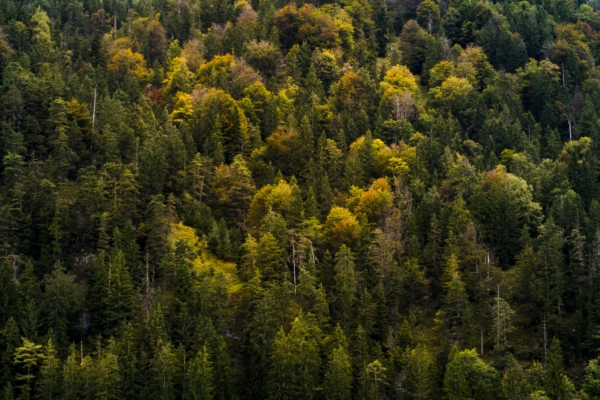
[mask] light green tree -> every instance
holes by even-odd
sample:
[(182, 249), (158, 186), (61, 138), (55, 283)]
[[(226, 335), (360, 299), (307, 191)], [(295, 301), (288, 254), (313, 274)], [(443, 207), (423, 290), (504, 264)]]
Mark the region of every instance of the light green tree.
[(93, 382), (93, 391), (91, 394), (95, 399), (108, 400), (120, 399), (122, 379), (119, 368), (118, 357), (116, 351), (114, 340), (110, 340), (105, 348), (99, 345), (96, 357), (91, 364), (90, 372), (90, 376)]
[(49, 339), (44, 349), (42, 366), (40, 368), (40, 378), (37, 383), (36, 392), (36, 397), (39, 399), (50, 400), (58, 397), (61, 392), (61, 381), (60, 360), (51, 337)]
[(451, 352), (444, 376), (443, 387), (444, 396), (446, 400), (462, 400), (466, 399), (481, 400), (489, 400), (501, 398), (501, 391), (498, 390), (500, 383), (498, 372), (479, 358), (475, 350), (468, 350), (460, 351), (454, 346)]
[(314, 391), (317, 386), (321, 362), (317, 339), (320, 335), (320, 330), (316, 325), (311, 314), (301, 315), (295, 319), (288, 335), (282, 328), (276, 336), (271, 359), (271, 366), (269, 388), (269, 399), (277, 400), (290, 399), (313, 399)]
[(364, 372), (365, 378), (365, 392), (362, 398), (377, 400), (385, 398), (384, 390), (387, 368), (378, 360), (374, 360), (374, 361), (366, 365)]
[(23, 342), (22, 346), (16, 349), (13, 363), (22, 365), (26, 370), (26, 374), (18, 374), (16, 379), (26, 381), (22, 388), (26, 399), (30, 399), (31, 386), (31, 382), (35, 377), (33, 373), (33, 369), (43, 357), (41, 350), (42, 346), (34, 343), (25, 338), (22, 338)]

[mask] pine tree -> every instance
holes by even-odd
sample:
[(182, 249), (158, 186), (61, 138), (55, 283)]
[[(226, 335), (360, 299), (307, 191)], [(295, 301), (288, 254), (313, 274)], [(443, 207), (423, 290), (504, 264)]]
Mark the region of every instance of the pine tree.
[(444, 297), (444, 306), (442, 309), (444, 321), (446, 325), (448, 336), (451, 342), (456, 341), (460, 343), (461, 337), (461, 329), (464, 313), (468, 305), (468, 300), (464, 282), (462, 280), (458, 267), (458, 262), (457, 258), (454, 254), (449, 257), (444, 273), (445, 287), (446, 293)]
[(116, 196), (114, 202), (116, 218), (121, 222), (121, 226), (130, 221), (136, 221), (137, 217), (137, 209), (139, 201), (139, 185), (137, 182), (136, 176), (127, 168), (125, 168), (120, 177), (116, 185), (115, 190)]
[(9, 381), (4, 387), (4, 389), (1, 394), (2, 398), (2, 400), (13, 400), (15, 399), (14, 394), (14, 390), (12, 385)]
[(547, 131), (550, 131), (548, 135), (547, 141), (547, 145), (545, 151), (545, 156), (550, 157), (548, 158), (554, 159), (558, 156), (561, 151), (563, 147), (563, 142), (559, 133), (557, 129), (551, 129), (547, 128)]
[(331, 187), (329, 177), (326, 171), (321, 177), (320, 181), (319, 194), (320, 192), (319, 199), (321, 212), (320, 215), (324, 217), (328, 214), (331, 208), (333, 197), (333, 193)]
[(132, 312), (135, 306), (136, 297), (129, 272), (125, 264), (125, 258), (123, 252), (119, 251), (112, 256), (106, 253), (101, 253), (97, 261), (94, 287), (92, 289), (96, 304), (94, 308), (96, 314), (97, 324), (101, 331), (109, 333), (115, 333), (120, 327), (124, 323), (132, 317)]
[(352, 379), (352, 368), (350, 360), (346, 350), (343, 346), (339, 346), (333, 349), (329, 357), (324, 378), (323, 386), (323, 390), (325, 394), (325, 398), (329, 400), (342, 400), (350, 398)]
[(68, 355), (64, 364), (62, 374), (64, 382), (64, 396), (66, 400), (74, 400), (80, 398), (82, 394), (80, 389), (82, 384), (81, 379), (81, 369), (79, 357), (80, 355), (75, 346), (75, 344), (71, 344)]
[(420, 344), (415, 348), (406, 350), (402, 360), (403, 368), (405, 375), (405, 382), (407, 399), (414, 400), (424, 400), (432, 398), (433, 389), (432, 360), (425, 345)]
[(0, 293), (0, 324), (3, 325), (7, 322), (9, 318), (13, 317), (13, 314), (17, 308), (18, 295), (17, 288), (15, 281), (15, 275), (10, 266), (8, 258), (5, 258), (0, 261), (0, 287), (3, 289)]
[(598, 142), (600, 138), (600, 128), (598, 125), (598, 118), (593, 101), (591, 96), (587, 95), (584, 100), (583, 107), (577, 130), (580, 137), (588, 137), (592, 139), (592, 143), (595, 149), (598, 149), (600, 145)]
[(420, 74), (422, 69), (422, 65), (425, 59), (425, 54), (426, 38), (422, 29), (415, 20), (410, 20), (403, 26), (401, 36), (400, 34), (402, 58), (403, 62), (410, 70), (414, 74)]
[(569, 47), (567, 52), (566, 57), (563, 62), (564, 64), (563, 68), (564, 78), (564, 82), (571, 92), (581, 81), (581, 75), (579, 63), (579, 59), (573, 47)]
[(390, 38), (391, 28), (392, 28), (389, 13), (388, 13), (385, 1), (380, 1), (376, 3), (374, 11), (374, 17), (373, 17), (376, 28), (376, 36), (377, 46), (378, 52), (380, 57), (385, 57), (387, 48), (386, 47), (388, 42)]
[(367, 385), (364, 372), (368, 363), (370, 362), (371, 356), (370, 347), (368, 341), (368, 336), (366, 330), (359, 324), (356, 330), (351, 350), (352, 360), (352, 364), (354, 368), (354, 374), (356, 383), (356, 393), (365, 393)]
[(14, 319), (10, 318), (0, 331), (0, 382), (2, 386), (12, 384), (14, 377), (14, 353), (21, 343), (21, 338), (19, 334), (19, 329)]
[(359, 399), (363, 399), (365, 400), (370, 399), (377, 400), (385, 398), (384, 390), (386, 382), (386, 376), (387, 368), (377, 359), (366, 365), (363, 374), (365, 383), (363, 392), (359, 392)]
[(203, 347), (195, 356), (188, 371), (188, 386), (189, 398), (196, 400), (212, 400), (214, 397), (214, 385), (213, 370), (206, 347)]
[(60, 363), (57, 353), (51, 338), (50, 337), (44, 349), (43, 360), (40, 369), (40, 377), (36, 386), (36, 398), (40, 399), (49, 400), (58, 397), (61, 393), (62, 386), (61, 382)]
[(104, 348), (98, 341), (97, 346), (96, 357), (92, 362), (89, 374), (93, 384), (91, 395), (95, 398), (105, 400), (115, 400), (120, 398), (122, 378), (119, 369), (118, 357), (115, 351), (115, 342), (111, 339)]
[(24, 398), (29, 399), (31, 398), (31, 383), (33, 379), (35, 379), (33, 368), (37, 366), (39, 361), (43, 356), (41, 352), (42, 345), (36, 344), (22, 337), (23, 345), (15, 350), (14, 361), (15, 364), (21, 364), (26, 371), (26, 374), (21, 374), (17, 375), (17, 380), (25, 381), (25, 383), (22, 387), (22, 391)]
[(544, 299), (544, 312), (547, 318), (554, 319), (561, 316), (564, 308), (563, 303), (564, 282), (563, 271), (563, 255), (562, 251), (563, 237), (562, 230), (555, 223), (551, 216), (540, 228), (540, 235), (538, 239), (539, 275), (541, 279), (542, 298)]
[[(320, 219), (321, 215), (314, 188), (311, 185), (308, 190), (308, 194), (304, 206), (304, 215), (305, 219), (315, 218)], [(308, 164), (313, 164), (310, 160)]]
[[(495, 301), (493, 309), (494, 311), (494, 321), (496, 337), (496, 350), (501, 351), (501, 352), (506, 350), (508, 345), (508, 334), (515, 329), (514, 328), (511, 322), (514, 312), (506, 300), (501, 297), (499, 292), (498, 291)], [(500, 286), (498, 286), (498, 290), (499, 291)]]
[(211, 365), (214, 372), (213, 378), (214, 398), (220, 400), (224, 400), (235, 397), (231, 366), (228, 347), (223, 336), (217, 332), (212, 320), (205, 317), (202, 321), (198, 321), (196, 328), (195, 339), (195, 343), (199, 351), (203, 351), (204, 346), (207, 350), (207, 354), (210, 358)]
[(286, 334), (282, 327), (275, 338), (271, 362), (269, 386), (269, 399), (313, 399), (315, 389), (318, 383), (319, 373), (321, 363), (317, 338), (320, 333), (319, 329), (310, 323), (310, 315), (306, 316), (301, 315), (294, 320), (289, 334)]
[(268, 232), (261, 236), (256, 257), (256, 265), (264, 281), (280, 280), (284, 278), (287, 272), (287, 267), (284, 260), (282, 251), (275, 238), (271, 232)]
[(253, 236), (248, 234), (244, 243), (242, 246), (242, 255), (241, 262), (239, 268), (240, 275), (242, 279), (247, 281), (251, 279), (254, 275), (255, 269), (257, 268), (256, 264), (258, 253), (258, 243)]
[(152, 375), (152, 384), (153, 392), (157, 399), (166, 400), (171, 400), (176, 398), (175, 385), (177, 381), (177, 374), (178, 370), (177, 361), (177, 355), (172, 345), (169, 341), (163, 342), (160, 338), (158, 343), (157, 343), (155, 355), (151, 361)]
[(359, 149), (358, 156), (359, 158), (364, 181), (362, 186), (363, 186), (371, 181), (374, 167), (375, 155), (375, 149), (373, 146), (373, 137), (371, 131), (367, 131), (363, 141), (362, 145)]
[(335, 261), (335, 274), (334, 278), (335, 282), (335, 308), (338, 319), (344, 328), (348, 328), (353, 310), (357, 288), (357, 281), (354, 263), (354, 257), (351, 250), (345, 245), (342, 245), (336, 254)]
[(133, 325), (129, 322), (123, 328), (121, 332), (120, 339), (115, 344), (114, 354), (116, 355), (118, 362), (118, 366), (120, 377), (121, 388), (120, 393), (125, 398), (133, 398), (137, 393), (137, 386), (141, 375), (138, 370), (138, 364), (140, 357), (137, 353), (137, 341), (136, 332)]
[(25, 265), (25, 269), (21, 275), (19, 288), (21, 293), (21, 329), (23, 333), (23, 336), (33, 341), (37, 338), (38, 330), (40, 326), (39, 315), (39, 310), (38, 308), (41, 297), (40, 283), (34, 272), (33, 262), (27, 262)]
[(148, 239), (146, 246), (146, 251), (148, 254), (149, 261), (155, 265), (158, 265), (162, 260), (168, 248), (168, 240), (170, 232), (170, 228), (168, 224), (166, 212), (166, 207), (164, 203), (164, 199), (162, 195), (153, 196), (147, 208), (146, 229)]
[(583, 384), (583, 390), (588, 397), (595, 400), (600, 398), (600, 368), (598, 364), (598, 359), (592, 359), (588, 364), (585, 369), (585, 378)]
[(67, 334), (69, 325), (69, 320), (80, 308), (83, 298), (83, 290), (80, 284), (75, 281), (75, 275), (66, 272), (61, 262), (57, 261), (54, 266), (52, 273), (46, 276), (46, 280), (43, 309), (45, 313), (46, 326), (52, 329), (55, 341), (59, 355), (66, 353), (68, 345), (68, 338)]
[(440, 10), (438, 5), (434, 1), (430, 0), (425, 0), (419, 4), (416, 11), (417, 17), (417, 21), (421, 27), (427, 31), (430, 35), (434, 35), (438, 32), (440, 25), (441, 18), (440, 17)]
[(313, 156), (315, 148), (313, 129), (310, 123), (309, 117), (306, 115), (304, 115), (301, 120), (298, 129), (298, 133), (301, 147), (298, 155), (299, 161), (299, 165), (302, 166), (308, 165), (309, 161)]
[(528, 392), (529, 392), (523, 371), (517, 360), (516, 360), (512, 354), (507, 355), (506, 366), (502, 380), (502, 388), (506, 399), (523, 400), (529, 399)]
[(545, 370), (545, 382), (546, 392), (551, 399), (562, 400), (571, 398), (574, 388), (572, 384), (567, 377), (564, 372), (563, 358), (560, 341), (556, 338), (553, 338), (548, 353), (547, 364)]
[(201, 156), (200, 153), (196, 153), (189, 165), (187, 173), (188, 184), (188, 189), (194, 200), (197, 204), (200, 211), (202, 208), (202, 199), (205, 193), (205, 185), (209, 172), (208, 168), (211, 164)]

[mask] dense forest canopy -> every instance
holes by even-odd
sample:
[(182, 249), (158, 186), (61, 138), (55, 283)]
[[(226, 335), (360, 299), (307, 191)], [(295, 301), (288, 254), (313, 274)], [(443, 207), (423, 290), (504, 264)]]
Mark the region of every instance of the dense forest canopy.
[(600, 2), (567, 0), (326, 0), (309, 2), (281, 0), (32, 0), (0, 0), (0, 397), (4, 399), (356, 399), (445, 400), (600, 399), (600, 69)]

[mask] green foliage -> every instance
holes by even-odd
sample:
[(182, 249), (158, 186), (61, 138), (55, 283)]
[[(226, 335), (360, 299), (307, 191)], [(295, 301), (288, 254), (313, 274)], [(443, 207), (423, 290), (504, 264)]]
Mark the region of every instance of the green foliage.
[(26, 381), (25, 382), (22, 388), (22, 392), (25, 398), (29, 399), (31, 390), (31, 382), (35, 377), (33, 374), (33, 368), (37, 366), (39, 361), (43, 356), (40, 350), (41, 350), (42, 346), (34, 343), (24, 338), (23, 339), (23, 346), (16, 348), (14, 356), (14, 364), (21, 365), (25, 369), (26, 373), (17, 375), (16, 380)]
[(427, 349), (424, 345), (420, 344), (414, 349), (407, 349), (403, 356), (403, 369), (405, 372), (405, 381), (407, 398), (413, 400), (422, 400), (431, 398), (433, 391), (432, 359)]
[(530, 2), (345, 0), (289, 3), (282, 0), (22, 3), (0, 0), (0, 395), (6, 398), (115, 399), (297, 399), (531, 399), (598, 398), (595, 357), (599, 346), (600, 184), (598, 179), (600, 94), (598, 78), (600, 14), (594, 1), (581, 5), (569, 0)]
[(36, 385), (36, 397), (43, 400), (55, 398), (62, 393), (62, 389), (60, 367), (60, 360), (51, 338), (50, 338), (45, 347), (43, 357), (43, 361), (40, 367), (40, 377)]
[(318, 328), (311, 323), (311, 314), (298, 316), (291, 325), (291, 329), (287, 335), (281, 328), (275, 337), (272, 355), (269, 386), (271, 394), (269, 398), (278, 399), (294, 398), (299, 399), (308, 399), (313, 397), (313, 393), (318, 383), (318, 375), (321, 363), (317, 340), (320, 333)]
[(569, 380), (564, 373), (563, 358), (559, 339), (553, 338), (549, 349), (546, 370), (546, 393), (552, 398), (561, 400), (571, 398), (574, 390), (573, 384)]
[(192, 362), (192, 364), (188, 371), (188, 389), (190, 398), (196, 400), (212, 400), (214, 397), (214, 386), (213, 369), (205, 347), (197, 353)]
[(455, 346), (451, 352), (444, 376), (443, 390), (445, 394), (445, 398), (449, 400), (460, 399), (493, 399), (500, 398), (500, 394), (497, 389), (499, 384), (499, 376), (497, 371), (482, 361), (477, 355), (474, 350), (469, 350), (459, 351)]
[(333, 349), (329, 357), (327, 364), (327, 368), (324, 377), (323, 388), (325, 396), (328, 400), (337, 400), (346, 399), (350, 397), (352, 381), (352, 368), (350, 360), (346, 350), (342, 345)]

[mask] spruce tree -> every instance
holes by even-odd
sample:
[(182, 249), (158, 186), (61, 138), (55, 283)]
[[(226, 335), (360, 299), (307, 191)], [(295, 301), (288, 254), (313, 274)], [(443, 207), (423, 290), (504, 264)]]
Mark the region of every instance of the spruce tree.
[(213, 369), (205, 346), (196, 355), (192, 361), (187, 373), (188, 373), (188, 386), (189, 398), (196, 400), (212, 400), (214, 397), (214, 386)]

